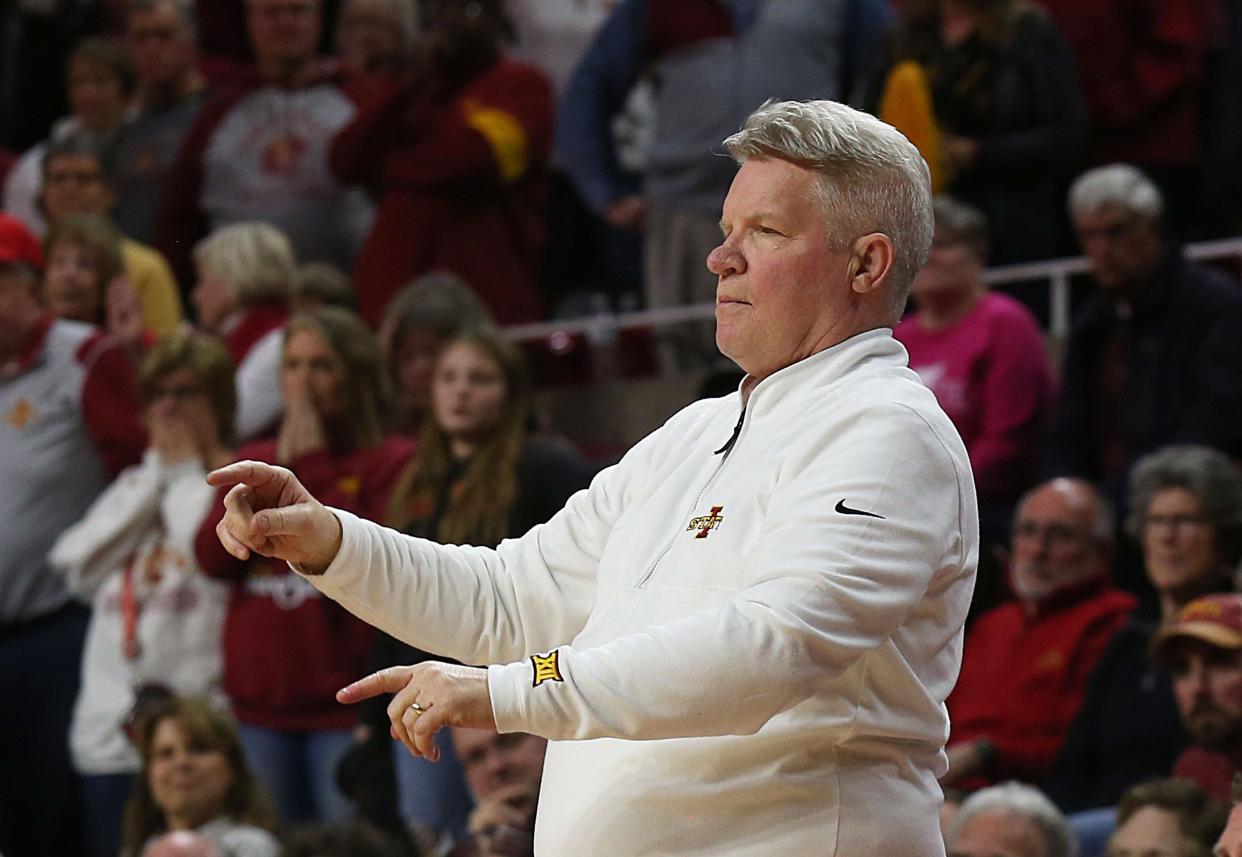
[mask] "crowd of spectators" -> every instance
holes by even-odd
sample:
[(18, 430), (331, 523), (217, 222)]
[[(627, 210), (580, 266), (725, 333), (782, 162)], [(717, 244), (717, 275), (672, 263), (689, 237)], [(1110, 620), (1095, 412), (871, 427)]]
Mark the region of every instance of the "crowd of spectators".
[[(371, 629), (275, 561), (229, 557), (214, 534), (223, 509), (204, 474), (239, 457), (285, 464), (323, 501), (423, 538), (491, 546), (551, 517), (598, 466), (550, 431), (533, 403), (539, 382), (503, 326), (604, 308), (667, 307), (714, 300), (715, 278), (705, 267), (734, 168), (718, 145), (764, 99), (830, 98), (859, 104), (903, 130), (927, 158), (936, 190), (934, 243), (896, 337), (963, 437), (975, 472), (985, 547), (951, 713), (943, 829), (950, 856), (1210, 855), (1242, 771), (1242, 594), (1242, 287), (1228, 272), (1188, 260), (1182, 241), (1242, 233), (1242, 7), (1233, 0), (224, 0), (27, 1), (0, 8), (0, 760), (0, 852), (7, 856), (530, 855), (544, 741), (533, 736), (443, 732), (435, 766), (390, 741), (383, 702), (354, 712), (335, 703), (334, 691), (372, 669), (432, 657)], [(1048, 259), (1081, 250), (1088, 262), (1087, 289), (1062, 348), (1049, 348), (1036, 300), (988, 289), (988, 265)], [(662, 373), (695, 374), (710, 365), (711, 331), (689, 327), (660, 335)]]

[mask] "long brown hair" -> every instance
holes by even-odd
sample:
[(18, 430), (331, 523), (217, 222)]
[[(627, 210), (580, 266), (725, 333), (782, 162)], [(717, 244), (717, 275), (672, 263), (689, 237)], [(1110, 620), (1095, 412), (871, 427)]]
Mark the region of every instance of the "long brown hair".
[(347, 436), (340, 439), (348, 450), (367, 448), (380, 444), (387, 430), (391, 413), (391, 396), (377, 339), (371, 331), (354, 312), (338, 306), (319, 306), (298, 312), (285, 326), (285, 345), (297, 331), (307, 330), (319, 335), (335, 353), (346, 371), (345, 394), (347, 401), (343, 424), (339, 427)]
[(134, 780), (133, 788), (122, 817), (122, 834), (123, 854), (138, 855), (148, 838), (167, 830), (167, 821), (162, 810), (156, 803), (150, 787), (150, 769), (154, 737), (159, 724), (166, 720), (174, 720), (195, 746), (224, 753), (232, 776), (221, 815), (238, 823), (275, 830), (276, 818), (270, 799), (254, 779), (246, 763), (236, 730), (230, 718), (205, 699), (173, 697), (163, 703), (139, 723), (137, 741), (142, 760), (141, 770)]
[[(482, 352), (500, 368), (506, 389), (499, 424), (479, 446), (458, 486), (452, 489), (447, 507), (435, 535), (441, 543), (494, 545), (506, 536), (510, 512), (518, 494), (517, 466), (531, 407), (531, 386), (525, 360), (517, 347), (493, 328), (475, 328), (452, 338), (440, 351), (441, 358), (453, 346), (466, 343)], [(430, 515), (447, 481), (453, 463), (449, 438), (434, 417), (424, 421), (417, 457), (399, 481), (390, 503), (389, 524), (403, 530), (414, 521)]]

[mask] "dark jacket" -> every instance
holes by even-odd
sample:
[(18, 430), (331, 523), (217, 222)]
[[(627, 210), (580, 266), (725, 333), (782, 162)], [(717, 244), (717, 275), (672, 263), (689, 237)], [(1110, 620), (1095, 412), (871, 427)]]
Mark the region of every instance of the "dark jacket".
[[(1047, 458), (1049, 475), (1075, 475), (1102, 482), (1110, 495), (1123, 496), (1126, 471), (1140, 456), (1174, 443), (1201, 443), (1238, 457), (1242, 453), (1242, 287), (1220, 272), (1191, 263), (1173, 249), (1160, 264), (1143, 301), (1134, 303), (1132, 318), (1127, 322), (1106, 295), (1096, 293), (1083, 308), (1073, 326), (1063, 369), (1062, 393), (1053, 420)], [(1102, 349), (1116, 337), (1128, 335), (1124, 355), (1127, 371), (1122, 413), (1097, 416), (1095, 385)], [(1096, 419), (1119, 420), (1127, 460), (1125, 469), (1105, 473), (1097, 453)]]
[(1115, 633), (1089, 680), (1087, 693), (1043, 790), (1066, 813), (1115, 805), (1126, 788), (1144, 780), (1167, 775), (1188, 741), (1176, 709), (1168, 674), (1153, 663), (1147, 653), (1154, 627), (1137, 616)]
[(1082, 156), (1086, 121), (1074, 61), (1068, 44), (1043, 9), (1022, 0), (1014, 0), (1004, 15), (1000, 32), (988, 39), (976, 33), (957, 46), (942, 43), (938, 19), (912, 19), (895, 38), (886, 64), (879, 68), (868, 99), (873, 110), (892, 65), (913, 58), (927, 70), (937, 127), (946, 133), (976, 141), (978, 149), (970, 165), (950, 178), (948, 192), (982, 210), (987, 215), (991, 262), (1001, 264), (1051, 258), (1065, 250), (1068, 236), (1063, 204), (1065, 184)]

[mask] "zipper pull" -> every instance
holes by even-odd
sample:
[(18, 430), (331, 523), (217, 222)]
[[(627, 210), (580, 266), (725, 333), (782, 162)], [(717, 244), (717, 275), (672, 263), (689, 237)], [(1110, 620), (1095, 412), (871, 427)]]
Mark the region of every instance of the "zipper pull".
[(727, 455), (738, 439), (744, 421), (745, 413), (745, 408), (743, 408), (729, 440), (720, 448), (715, 450), (713, 454), (720, 454)]

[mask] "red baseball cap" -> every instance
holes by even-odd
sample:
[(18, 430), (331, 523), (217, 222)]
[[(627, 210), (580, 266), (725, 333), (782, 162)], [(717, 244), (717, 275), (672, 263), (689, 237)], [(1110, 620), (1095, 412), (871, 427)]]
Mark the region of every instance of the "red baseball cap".
[(1166, 654), (1171, 641), (1179, 639), (1195, 639), (1217, 648), (1232, 650), (1242, 650), (1242, 595), (1231, 593), (1220, 593), (1199, 598), (1185, 605), (1175, 619), (1160, 629), (1153, 638), (1152, 651), (1158, 658)]
[(22, 262), (38, 270), (42, 269), (44, 260), (40, 242), (23, 222), (12, 216), (0, 214), (0, 263)]

